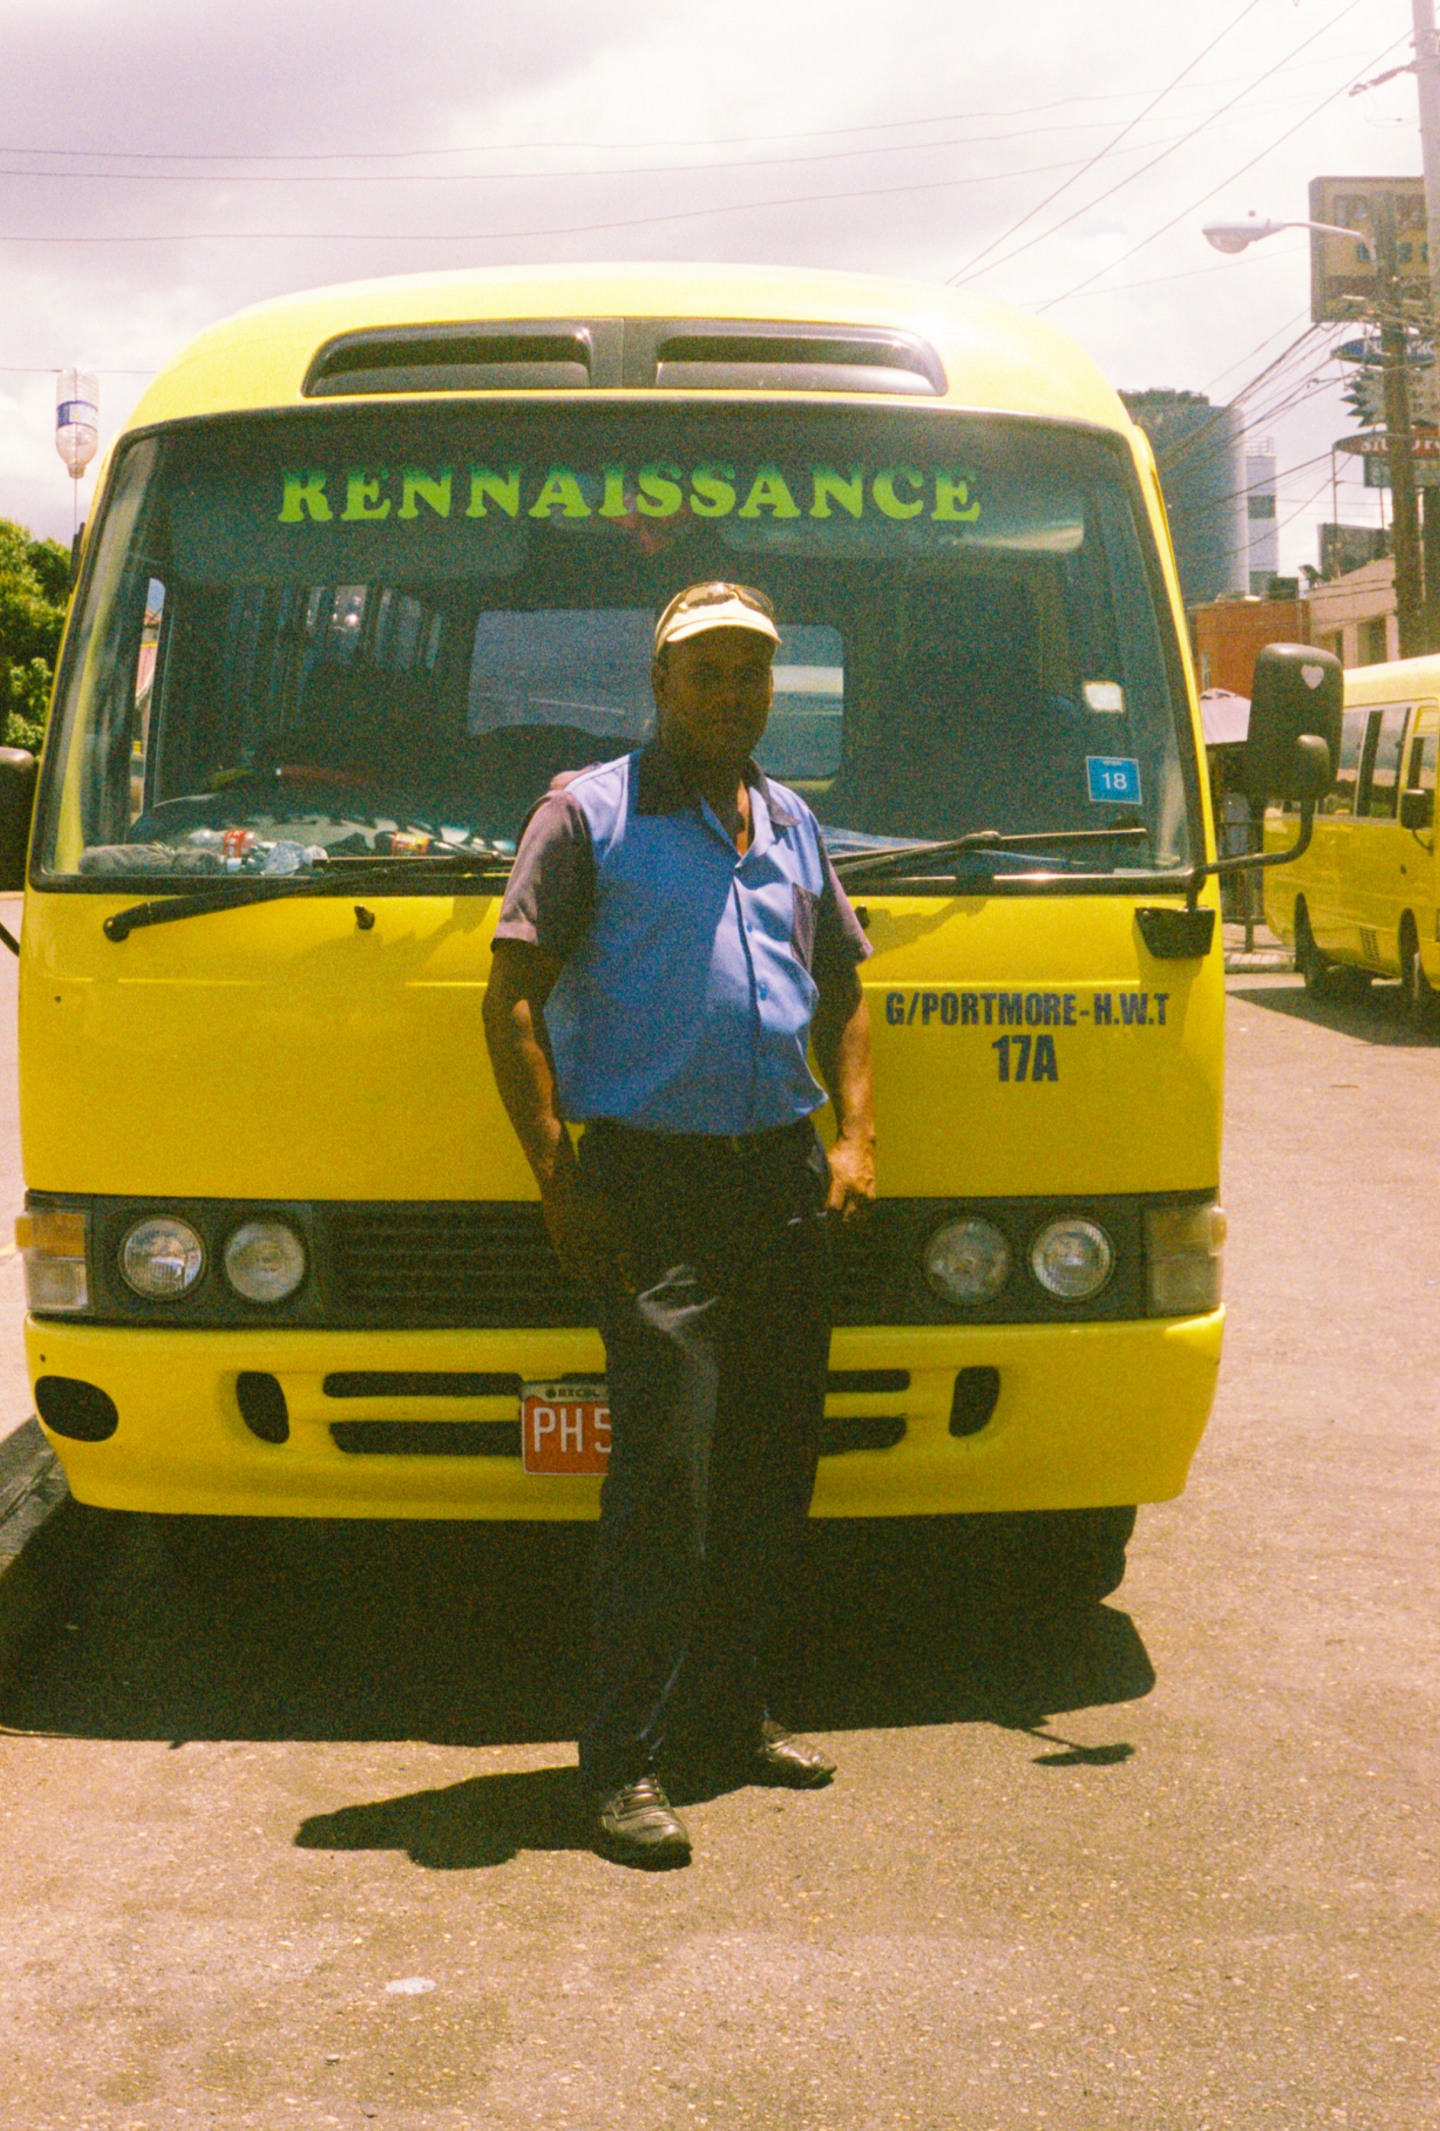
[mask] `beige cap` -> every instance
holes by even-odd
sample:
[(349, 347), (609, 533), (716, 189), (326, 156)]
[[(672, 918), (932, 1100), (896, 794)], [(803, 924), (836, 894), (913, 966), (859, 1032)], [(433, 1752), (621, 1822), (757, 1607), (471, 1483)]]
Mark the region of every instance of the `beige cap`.
[(654, 649), (657, 655), (663, 647), (718, 628), (742, 628), (763, 636), (776, 646), (780, 640), (769, 599), (752, 587), (720, 581), (692, 585), (675, 597), (663, 611), (655, 628)]

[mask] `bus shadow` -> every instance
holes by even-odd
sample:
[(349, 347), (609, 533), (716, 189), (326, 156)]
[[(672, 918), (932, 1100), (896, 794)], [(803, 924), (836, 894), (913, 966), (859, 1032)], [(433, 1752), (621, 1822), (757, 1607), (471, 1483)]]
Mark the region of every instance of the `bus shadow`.
[[(105, 1739), (303, 1741), (421, 1740), (460, 1747), (512, 1746), (574, 1739), (583, 1709), (591, 1527), (268, 1521), (218, 1526), (207, 1521), (108, 1516), (69, 1505), (91, 1556), (54, 1631), (0, 1685), (0, 1725), (29, 1732)], [(1142, 1639), (1124, 1611), (1095, 1603), (1049, 1611), (1005, 1601), (940, 1520), (814, 1527), (807, 1605), (808, 1683), (785, 1713), (799, 1728), (821, 1731), (985, 1722), (1029, 1732), (1065, 1757), (1120, 1758), (1125, 1749), (1075, 1749), (1043, 1729), (1055, 1714), (1143, 1697), (1155, 1679)], [(394, 1838), (429, 1862), (466, 1861), (569, 1841), (573, 1770), (483, 1775), (457, 1787), (329, 1816), (327, 1841), (385, 1846)]]
[(1418, 1027), (1411, 1016), (1400, 984), (1381, 980), (1330, 996), (1313, 998), (1298, 979), (1291, 984), (1227, 985), (1228, 996), (1293, 1019), (1305, 1021), (1375, 1046), (1430, 1049), (1440, 1042), (1440, 1024), (1433, 1030)]

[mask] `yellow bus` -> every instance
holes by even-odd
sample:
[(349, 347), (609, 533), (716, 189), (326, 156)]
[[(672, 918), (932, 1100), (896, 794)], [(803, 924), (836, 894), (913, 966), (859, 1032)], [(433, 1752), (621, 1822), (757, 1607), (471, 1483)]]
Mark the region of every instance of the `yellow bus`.
[[(1149, 447), (1093, 364), (1049, 326), (945, 290), (833, 275), (668, 267), (477, 273), (357, 284), (262, 305), (204, 333), (154, 382), (109, 456), (68, 627), (29, 846), (19, 988), (29, 1353), (38, 1410), (80, 1501), (118, 1509), (247, 1516), (569, 1519), (594, 1515), (604, 1454), (602, 1352), (588, 1299), (562, 1276), (486, 1064), (480, 1016), (497, 906), (526, 811), (556, 773), (627, 752), (649, 732), (648, 646), (655, 612), (692, 580), (743, 577), (771, 594), (783, 628), (762, 765), (810, 801), (869, 932), (882, 1196), (873, 1222), (840, 1238), (820, 1516), (1017, 1512), (1096, 1584), (1117, 1581), (1134, 1506), (1181, 1491), (1211, 1403), (1220, 1351), (1222, 975), (1207, 802), (1177, 583)], [(0, 764), (0, 875), (19, 877), (32, 766)]]
[[(1344, 676), (1344, 708), (1338, 770), (1333, 790), (1322, 804), (1310, 851), (1290, 872), (1271, 878), (1266, 897), (1266, 921), (1293, 947), (1297, 966), (1313, 995), (1365, 985), (1373, 975), (1402, 978), (1413, 1014), (1422, 1023), (1434, 1022), (1440, 963), (1434, 822), (1437, 752), (1440, 743), (1440, 659), (1429, 657), (1353, 669)], [(1267, 842), (1279, 846), (1291, 827), (1276, 814), (1267, 825)]]

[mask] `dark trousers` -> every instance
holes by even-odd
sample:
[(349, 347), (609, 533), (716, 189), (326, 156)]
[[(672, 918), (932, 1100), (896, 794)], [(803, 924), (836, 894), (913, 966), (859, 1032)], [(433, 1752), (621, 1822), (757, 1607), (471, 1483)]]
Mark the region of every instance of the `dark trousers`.
[(636, 1248), (639, 1293), (609, 1293), (601, 1307), (611, 1410), (611, 1459), (602, 1491), (594, 1591), (592, 1707), (580, 1744), (581, 1780), (597, 1791), (634, 1778), (651, 1767), (678, 1712), (705, 1744), (753, 1745), (773, 1700), (793, 1681), (796, 1667), (806, 1523), (816, 1472), (830, 1338), (826, 1158), (809, 1122), (740, 1141), (646, 1134), (601, 1122), (588, 1128), (581, 1146), (581, 1169), (622, 1218)]

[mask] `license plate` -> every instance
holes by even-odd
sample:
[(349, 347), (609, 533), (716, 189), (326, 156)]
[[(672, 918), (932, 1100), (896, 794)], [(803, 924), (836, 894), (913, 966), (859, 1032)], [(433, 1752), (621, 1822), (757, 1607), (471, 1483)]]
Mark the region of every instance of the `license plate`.
[(523, 1385), (521, 1407), (523, 1469), (534, 1475), (603, 1475), (608, 1467), (610, 1444), (610, 1412), (607, 1387), (602, 1379), (580, 1382)]

